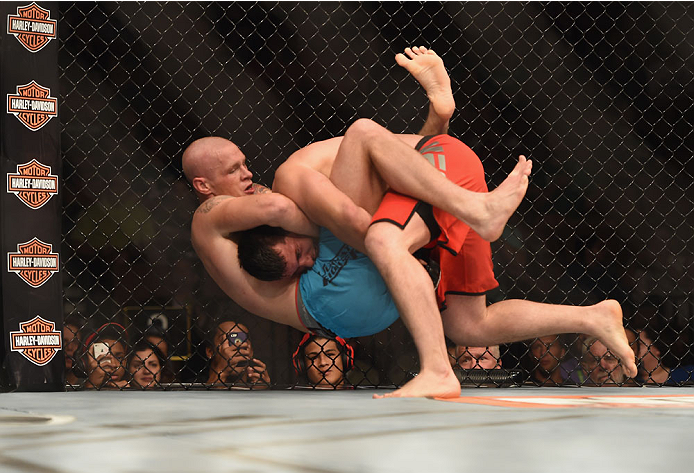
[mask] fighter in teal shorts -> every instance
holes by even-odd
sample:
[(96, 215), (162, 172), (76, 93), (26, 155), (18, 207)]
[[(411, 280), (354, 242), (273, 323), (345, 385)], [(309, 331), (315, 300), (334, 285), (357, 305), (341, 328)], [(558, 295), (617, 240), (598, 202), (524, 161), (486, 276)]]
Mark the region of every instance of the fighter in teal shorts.
[(363, 254), (343, 243), (325, 228), (321, 228), (318, 256), (312, 268), (301, 275), (298, 286), (297, 305), (301, 321), (309, 330), (322, 336), (333, 338), (337, 335), (343, 338), (347, 338), (371, 335), (382, 331), (399, 318), (399, 314), (383, 280), (373, 263)]

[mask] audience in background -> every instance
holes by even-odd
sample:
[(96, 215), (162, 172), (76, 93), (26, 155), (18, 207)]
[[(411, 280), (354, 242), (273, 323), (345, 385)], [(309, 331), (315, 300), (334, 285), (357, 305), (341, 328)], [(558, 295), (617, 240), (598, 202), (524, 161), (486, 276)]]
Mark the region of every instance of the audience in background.
[[(143, 339), (158, 348), (163, 356), (162, 361), (170, 360), (171, 351), (169, 340), (164, 329), (159, 324), (153, 324), (147, 328), (143, 334)], [(168, 383), (173, 382), (176, 378), (175, 373), (172, 372), (170, 363), (162, 363), (161, 382)]]
[(305, 333), (292, 357), (292, 362), (296, 373), (300, 380), (317, 389), (344, 389), (348, 387), (346, 374), (354, 366), (354, 350), (345, 340), (339, 337), (333, 340)]
[(586, 384), (601, 386), (612, 385), (622, 385), (628, 380), (619, 361), (607, 348), (600, 340), (595, 337), (588, 337), (583, 342), (583, 352), (581, 362), (582, 368), (586, 377)]
[(663, 360), (664, 354), (670, 352), (670, 346), (662, 342), (657, 334), (653, 335), (650, 333), (650, 329), (645, 328), (640, 331), (638, 337), (636, 354), (639, 371), (639, 375), (642, 381), (647, 384), (672, 385), (694, 382), (694, 366), (690, 365), (673, 367), (666, 366)]
[(128, 349), (127, 332), (120, 324), (111, 322), (103, 325), (96, 330), (85, 339), (84, 350), (80, 358), (83, 367), (87, 377), (84, 387), (90, 389), (122, 388), (127, 385), (125, 363)]
[(130, 375), (130, 386), (135, 388), (144, 389), (151, 389), (161, 387), (161, 377), (165, 361), (165, 357), (159, 348), (147, 340), (142, 340), (135, 344), (128, 358), (127, 369)]
[(453, 345), (447, 347), (449, 355), (449, 360), (454, 368), (458, 367), (465, 370), (478, 369), (486, 369), (484, 370), (500, 369), (502, 365), (499, 345), (495, 345), (490, 347), (475, 347), (457, 346)]
[(569, 378), (569, 373), (564, 373), (562, 367), (567, 353), (567, 349), (559, 335), (550, 335), (534, 339), (530, 345), (529, 352), (532, 364), (531, 379), (535, 384), (542, 386), (556, 386), (564, 384)]
[(63, 324), (62, 339), (65, 361), (65, 378), (66, 384), (75, 385), (81, 384), (80, 378), (83, 378), (83, 374), (78, 372), (77, 367), (77, 357), (79, 356), (82, 338), (81, 333), (81, 328), (83, 323), (78, 317), (66, 317)]
[(209, 371), (207, 383), (224, 387), (229, 386), (248, 387), (254, 389), (267, 389), (270, 384), (270, 377), (268, 373), (266, 364), (254, 356), (248, 328), (244, 325), (231, 321), (223, 321), (210, 330), (206, 353), (209, 360)]
[(162, 354), (165, 358), (169, 358), (169, 343), (164, 330), (156, 325), (150, 325), (145, 331), (142, 336), (144, 340), (146, 340), (159, 349)]

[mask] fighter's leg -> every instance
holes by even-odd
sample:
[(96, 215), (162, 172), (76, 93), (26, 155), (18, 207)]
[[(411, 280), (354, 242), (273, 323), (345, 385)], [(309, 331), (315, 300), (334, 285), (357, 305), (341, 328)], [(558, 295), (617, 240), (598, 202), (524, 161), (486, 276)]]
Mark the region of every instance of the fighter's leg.
[(371, 166), (393, 190), (429, 203), (453, 215), (466, 223), (485, 240), (494, 241), (500, 236), (507, 221), (521, 202), (527, 189), (532, 163), (521, 156), (515, 168), (498, 188), (489, 193), (476, 193), (463, 188), (450, 181), (427, 161), (405, 141), (369, 119), (359, 119), (350, 127), (342, 141), (330, 178), (343, 192), (346, 185), (350, 189), (347, 194), (368, 211), (375, 211), (367, 205), (375, 200), (374, 196), (361, 200), (369, 188), (363, 184), (358, 191), (354, 191), (355, 183), (361, 182), (361, 175), (356, 172)]
[(522, 300), (508, 300), (496, 303), (487, 307), (484, 296), (449, 295), (446, 300), (447, 308), (442, 314), (444, 328), (446, 335), (458, 344), (480, 346), (514, 342), (537, 337), (565, 333), (584, 333), (598, 337), (622, 362), (626, 373), (633, 378), (637, 373), (633, 352), (629, 346), (622, 322), (622, 309), (617, 301), (609, 300), (590, 306), (553, 305)]
[(442, 324), (431, 280), (422, 266), (410, 253), (428, 242), (430, 238), (429, 230), (421, 218), (415, 214), (403, 230), (389, 223), (376, 223), (369, 228), (365, 243), (369, 257), (377, 267), (388, 287), (402, 319), (412, 336), (418, 351), (420, 362), (420, 372), (416, 377), (394, 392), (381, 397), (456, 397), (460, 395), (460, 384), (452, 370), (446, 350)]
[(429, 99), (429, 113), (425, 124), (418, 134), (422, 135), (447, 133), (449, 120), (455, 109), (455, 102), (452, 92), (450, 78), (445, 69), (442, 59), (432, 50), (422, 47), (405, 48), (405, 54), (400, 53), (396, 55), (396, 62), (410, 73), (423, 87)]

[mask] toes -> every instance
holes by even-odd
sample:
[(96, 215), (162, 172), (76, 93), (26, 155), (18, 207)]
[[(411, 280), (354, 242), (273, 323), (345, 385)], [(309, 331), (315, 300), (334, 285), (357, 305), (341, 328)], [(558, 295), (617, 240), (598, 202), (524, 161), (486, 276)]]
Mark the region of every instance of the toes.
[(397, 63), (401, 66), (406, 66), (409, 61), (410, 60), (401, 53), (397, 53), (395, 57)]

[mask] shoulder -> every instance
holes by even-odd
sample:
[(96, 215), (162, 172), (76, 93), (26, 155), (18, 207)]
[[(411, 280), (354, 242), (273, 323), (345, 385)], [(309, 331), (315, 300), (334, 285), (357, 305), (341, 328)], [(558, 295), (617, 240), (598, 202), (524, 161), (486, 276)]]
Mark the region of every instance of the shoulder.
[(231, 199), (235, 199), (235, 197), (223, 195), (219, 195), (221, 196), (216, 196), (207, 200), (200, 205), (195, 211), (195, 215), (203, 215), (208, 214), (216, 207), (222, 202), (227, 201)]
[(252, 186), (254, 190), (254, 194), (261, 194), (272, 193), (272, 190), (265, 186), (257, 183), (253, 183)]

